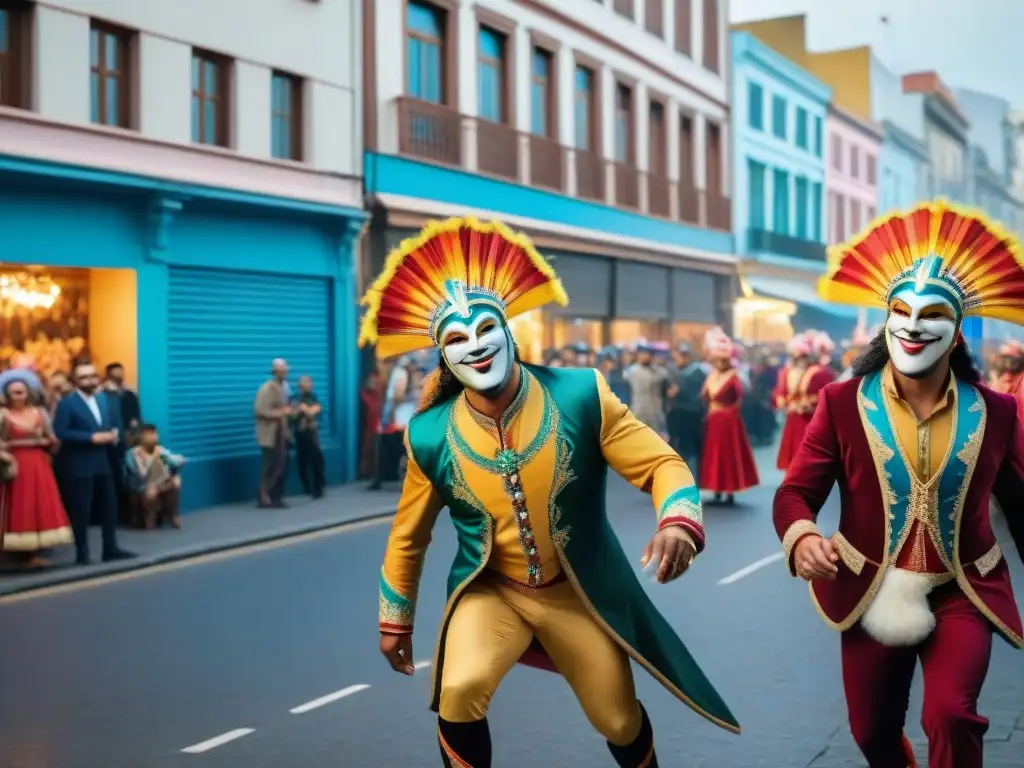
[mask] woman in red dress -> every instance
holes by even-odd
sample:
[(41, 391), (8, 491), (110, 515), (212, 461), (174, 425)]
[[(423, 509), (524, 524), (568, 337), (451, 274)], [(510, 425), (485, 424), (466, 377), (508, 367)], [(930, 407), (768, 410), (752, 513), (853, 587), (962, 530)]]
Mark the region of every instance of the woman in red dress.
[(812, 340), (809, 334), (803, 333), (794, 336), (786, 346), (790, 357), (789, 362), (780, 370), (776, 393), (776, 408), (786, 414), (777, 461), (777, 468), (785, 472), (803, 439), (804, 432), (810, 420), (810, 414), (805, 413), (802, 398), (801, 386), (812, 355)]
[(50, 564), (38, 554), (42, 551), (74, 542), (69, 522), (61, 501), (51, 466), (51, 449), (57, 445), (46, 410), (32, 403), (33, 395), (39, 396), (30, 385), (34, 378), (29, 372), (9, 371), (5, 377), (6, 383), (3, 389), (5, 405), (0, 411), (0, 435), (6, 450), (14, 459), (15, 475), (3, 485), (0, 511), (0, 551), (23, 554), (27, 568), (45, 567)]
[(715, 493), (714, 503), (721, 503), (724, 495), (726, 504), (735, 503), (734, 494), (758, 485), (759, 479), (753, 454), (740, 411), (744, 385), (733, 363), (734, 343), (724, 332), (716, 328), (705, 336), (705, 355), (714, 368), (705, 381), (702, 394), (708, 406), (702, 456), (699, 467), (699, 488)]

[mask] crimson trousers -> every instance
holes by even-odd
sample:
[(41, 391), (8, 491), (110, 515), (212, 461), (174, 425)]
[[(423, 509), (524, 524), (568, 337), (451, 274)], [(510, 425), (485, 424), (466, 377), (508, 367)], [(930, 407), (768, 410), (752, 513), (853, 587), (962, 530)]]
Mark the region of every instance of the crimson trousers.
[(917, 646), (893, 647), (882, 645), (872, 638), (858, 625), (843, 633), (841, 642), (843, 679), (852, 735), (871, 768), (908, 768), (902, 742), (911, 685), (917, 660), (921, 662), (924, 686), (922, 723), (929, 745), (928, 768), (983, 768), (983, 737), (988, 728), (988, 720), (977, 713), (977, 701), (988, 670), (992, 643), (992, 626), (954, 583), (937, 589), (930, 598), (937, 625), (928, 638)]

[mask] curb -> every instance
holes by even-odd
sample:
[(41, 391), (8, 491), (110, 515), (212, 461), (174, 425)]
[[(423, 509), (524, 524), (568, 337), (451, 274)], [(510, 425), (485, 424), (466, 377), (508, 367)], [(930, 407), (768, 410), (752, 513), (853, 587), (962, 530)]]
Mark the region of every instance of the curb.
[(359, 515), (342, 521), (318, 522), (298, 527), (282, 528), (242, 538), (215, 541), (185, 549), (173, 550), (164, 553), (140, 557), (110, 564), (98, 571), (80, 570), (70, 567), (65, 571), (57, 571), (53, 580), (42, 583), (0, 585), (0, 602), (9, 597), (76, 583), (82, 583), (105, 578), (110, 576), (193, 559), (214, 554), (335, 529), (342, 529), (359, 523), (393, 517), (396, 512), (395, 508), (389, 507), (384, 510)]

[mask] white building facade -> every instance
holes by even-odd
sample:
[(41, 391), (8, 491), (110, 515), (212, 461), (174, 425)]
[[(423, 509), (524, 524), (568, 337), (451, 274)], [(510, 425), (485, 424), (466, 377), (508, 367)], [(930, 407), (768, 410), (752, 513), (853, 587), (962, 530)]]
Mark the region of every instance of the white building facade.
[[(583, 341), (595, 347), (630, 335), (667, 340), (695, 332), (690, 326), (722, 323), (728, 280), (736, 261), (730, 229), (730, 140), (725, 3), (714, 0), (379, 0), (365, 2), (367, 191), (376, 206), (366, 273), (378, 267), (386, 250), (426, 218), (455, 214), (495, 215), (531, 234), (559, 263), (558, 270), (573, 301), (572, 315), (538, 317), (533, 330), (521, 329), (526, 350)], [(689, 272), (697, 272), (704, 299), (696, 310), (684, 291)]]
[[(177, 0), (170, 2), (59, 0), (43, 3), (1, 0), (0, 13), (0, 222), (6, 238), (0, 271), (34, 297), (42, 286), (58, 288), (48, 325), (39, 325), (40, 306), (2, 307), (23, 319), (23, 334), (47, 336), (47, 359), (62, 367), (83, 353), (100, 365), (123, 362), (144, 403), (146, 420), (156, 422), (169, 445), (192, 458), (182, 503), (187, 508), (225, 502), (254, 486), (259, 460), (248, 406), (273, 357), (287, 357), (296, 371), (317, 377), (326, 406), (326, 444), (332, 480), (347, 478), (354, 471), (358, 393), (352, 368), (356, 319), (353, 244), (362, 224), (361, 6), (358, 0)], [(2, 345), (21, 352), (19, 338), (8, 338)], [(53, 331), (57, 318), (76, 331)], [(232, 475), (231, 487), (216, 479)]]

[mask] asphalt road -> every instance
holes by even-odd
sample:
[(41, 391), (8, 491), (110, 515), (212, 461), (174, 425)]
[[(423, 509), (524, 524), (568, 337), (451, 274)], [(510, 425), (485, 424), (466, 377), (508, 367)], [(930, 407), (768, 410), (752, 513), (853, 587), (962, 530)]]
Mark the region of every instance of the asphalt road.
[[(288, 768), (302, 766), (434, 767), (438, 764), (426, 669), (411, 680), (392, 673), (377, 653), (377, 575), (388, 526), (383, 525), (0, 605), (0, 767), (5, 768)], [(743, 736), (731, 736), (697, 717), (638, 670), (639, 689), (655, 726), (661, 765), (730, 768), (862, 765), (848, 741), (838, 667), (838, 640), (814, 615), (801, 585), (789, 578), (780, 562), (772, 562), (726, 585), (717, 582), (779, 551), (769, 518), (771, 487), (748, 493), (736, 509), (705, 511), (710, 547), (684, 579), (672, 586), (649, 585), (654, 597), (745, 726)], [(549, 673), (516, 668), (493, 700), (492, 718), (497, 765), (596, 766), (612, 764), (601, 739), (591, 731), (562, 679)], [(1024, 724), (1016, 720), (1024, 707), (1023, 660), (999, 641), (983, 705), (994, 721), (993, 737), (1024, 748)], [(441, 519), (425, 569), (415, 641), (417, 658), (429, 660), (443, 603), (444, 580), (455, 546), (448, 519)], [(639, 557), (653, 524), (649, 500), (616, 479), (611, 488), (613, 520), (627, 550)], [(226, 734), (237, 737), (197, 754), (182, 751)], [(309, 703), (353, 686), (369, 686), (315, 706)], [(835, 513), (831, 502), (822, 522), (828, 527)], [(1016, 582), (1024, 587), (1024, 573), (1015, 560)]]

